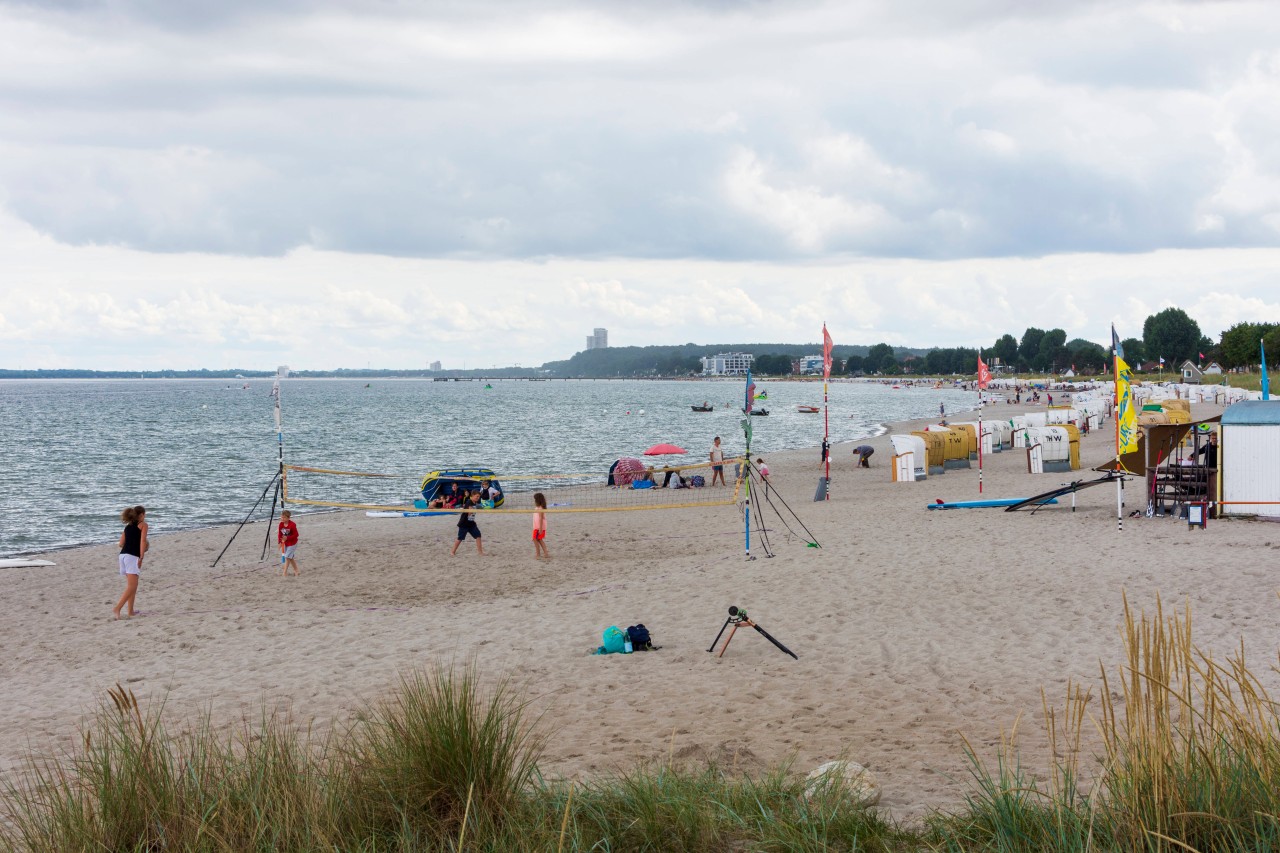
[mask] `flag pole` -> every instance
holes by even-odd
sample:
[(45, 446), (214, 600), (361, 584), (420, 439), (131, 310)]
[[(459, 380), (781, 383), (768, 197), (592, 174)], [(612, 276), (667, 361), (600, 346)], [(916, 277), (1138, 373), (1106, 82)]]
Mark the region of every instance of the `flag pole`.
[(826, 482), (825, 499), (830, 501), (830, 466), (829, 433), (828, 383), (831, 364), (831, 340), (824, 321), (823, 328), (824, 358), (823, 362), (824, 378), (823, 386), (824, 416), (824, 447), (828, 448), (826, 455), (824, 477)]
[(1123, 478), (1120, 457), (1120, 420), (1121, 414), (1119, 408), (1119, 356), (1115, 355), (1113, 359), (1115, 375), (1117, 402), (1115, 419), (1116, 425), (1116, 448), (1117, 478), (1116, 500), (1117, 510), (1117, 532), (1123, 532)]
[(980, 347), (978, 353), (978, 378), (977, 382), (979, 401), (978, 442), (979, 482), (979, 494), (983, 494), (983, 409), (984, 405), (983, 390), (983, 367)]
[(751, 379), (751, 372), (748, 366), (746, 377), (745, 399), (744, 403), (742, 424), (745, 438), (745, 462), (742, 469), (744, 481), (744, 532), (745, 554), (747, 560), (753, 560), (750, 551), (750, 516), (751, 512), (750, 483), (751, 446), (752, 428), (750, 420), (750, 414), (753, 403), (754, 388)]

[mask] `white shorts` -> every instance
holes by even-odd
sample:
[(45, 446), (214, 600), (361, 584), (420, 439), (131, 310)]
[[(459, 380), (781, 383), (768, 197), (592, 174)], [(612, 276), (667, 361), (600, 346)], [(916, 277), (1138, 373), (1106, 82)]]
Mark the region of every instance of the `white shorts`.
[(119, 573), (122, 575), (140, 575), (140, 562), (139, 558), (133, 555), (125, 554), (119, 555)]
[(291, 545), (285, 547), (282, 553), (284, 560), (295, 559), (297, 544)]

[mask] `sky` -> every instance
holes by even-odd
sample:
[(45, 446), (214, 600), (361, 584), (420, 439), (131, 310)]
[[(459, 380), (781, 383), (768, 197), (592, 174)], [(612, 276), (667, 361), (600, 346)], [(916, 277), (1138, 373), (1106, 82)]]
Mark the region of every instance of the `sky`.
[(1144, 317), (1171, 305), (1185, 309), (1211, 338), (1240, 320), (1280, 322), (1280, 3), (970, 0), (463, 2), (376, 0), (174, 3), (163, 0), (0, 0), (0, 368), (294, 369), (531, 366), (573, 355), (595, 327), (607, 327), (611, 345), (820, 341), (824, 321), (837, 343), (978, 347), (1032, 325), (1106, 343), (1112, 322), (1123, 337), (1140, 337)]

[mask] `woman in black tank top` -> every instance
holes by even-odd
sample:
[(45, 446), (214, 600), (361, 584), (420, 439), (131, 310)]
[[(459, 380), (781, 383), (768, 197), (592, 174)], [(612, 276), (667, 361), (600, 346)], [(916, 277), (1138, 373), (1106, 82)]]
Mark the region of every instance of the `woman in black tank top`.
[(121, 611), (127, 607), (125, 618), (135, 615), (135, 600), (143, 558), (148, 548), (147, 534), (148, 528), (145, 519), (146, 510), (142, 505), (125, 509), (120, 519), (127, 525), (119, 538), (120, 555), (119, 559), (120, 573), (126, 578), (126, 587), (119, 600), (113, 609), (113, 614), (116, 620), (121, 619)]

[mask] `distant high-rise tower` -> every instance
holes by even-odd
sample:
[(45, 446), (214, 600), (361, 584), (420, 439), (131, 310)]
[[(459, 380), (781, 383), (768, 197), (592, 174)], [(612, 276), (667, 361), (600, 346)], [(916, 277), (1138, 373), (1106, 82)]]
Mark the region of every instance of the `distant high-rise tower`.
[(608, 331), (604, 328), (595, 328), (592, 335), (586, 337), (586, 350), (600, 349), (608, 347)]
[(443, 368), (441, 362), (437, 360), (430, 363), (429, 370), (437, 372)]

